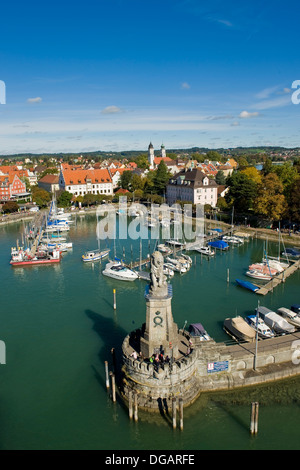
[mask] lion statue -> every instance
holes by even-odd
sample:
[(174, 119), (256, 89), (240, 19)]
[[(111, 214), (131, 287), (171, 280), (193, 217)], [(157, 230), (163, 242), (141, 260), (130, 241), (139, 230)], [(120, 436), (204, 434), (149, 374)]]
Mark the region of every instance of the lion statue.
[(156, 292), (161, 288), (166, 288), (167, 286), (166, 277), (163, 273), (163, 268), (164, 260), (163, 256), (160, 252), (156, 251), (152, 254), (151, 259), (151, 278), (150, 289), (152, 292)]

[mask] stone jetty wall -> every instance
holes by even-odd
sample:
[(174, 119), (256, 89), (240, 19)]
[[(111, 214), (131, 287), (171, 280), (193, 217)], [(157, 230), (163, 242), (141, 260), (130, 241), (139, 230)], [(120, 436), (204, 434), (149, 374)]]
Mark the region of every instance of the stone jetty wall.
[(129, 340), (129, 336), (124, 340), (123, 347), (124, 363), (123, 367), (124, 379), (123, 396), (127, 399), (129, 390), (137, 391), (139, 406), (146, 409), (159, 410), (159, 402), (164, 401), (167, 406), (171, 406), (172, 397), (181, 397), (185, 406), (190, 405), (202, 392), (223, 390), (254, 385), (281, 379), (300, 374), (300, 332), (283, 336), (258, 341), (257, 354), (255, 359), (255, 343), (232, 344), (218, 343), (212, 340), (200, 342), (193, 338), (193, 349), (189, 355), (176, 361), (170, 366), (166, 364), (157, 369), (148, 362), (133, 359), (127, 355)]

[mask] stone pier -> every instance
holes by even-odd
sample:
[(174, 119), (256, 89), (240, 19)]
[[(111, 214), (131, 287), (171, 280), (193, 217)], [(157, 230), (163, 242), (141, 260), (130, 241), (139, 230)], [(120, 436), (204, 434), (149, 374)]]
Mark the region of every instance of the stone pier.
[[(157, 411), (172, 410), (172, 398), (182, 398), (184, 407), (192, 404), (202, 392), (230, 389), (256, 385), (300, 374), (300, 331), (282, 336), (258, 341), (257, 346), (253, 343), (216, 343), (213, 339), (205, 340), (200, 336), (192, 336), (184, 330), (179, 330), (173, 319), (171, 308), (172, 291), (162, 275), (160, 255), (153, 255), (151, 265), (151, 281), (145, 292), (146, 308), (146, 322), (142, 327), (132, 332), (124, 339), (122, 347), (123, 357), (123, 378), (121, 390), (124, 400), (128, 402), (129, 392), (136, 392), (138, 396), (138, 404), (140, 408)], [(162, 355), (158, 362), (153, 361), (158, 355)]]

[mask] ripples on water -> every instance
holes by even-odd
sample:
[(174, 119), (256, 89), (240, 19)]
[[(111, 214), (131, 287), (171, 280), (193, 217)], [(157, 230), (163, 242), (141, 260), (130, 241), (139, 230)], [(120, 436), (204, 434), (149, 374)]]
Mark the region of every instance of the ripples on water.
[[(9, 263), (10, 248), (20, 236), (21, 225), (0, 228), (0, 272), (2, 284), (0, 323), (0, 338), (7, 341), (7, 365), (0, 369), (1, 384), (0, 405), (1, 427), (0, 448), (74, 448), (109, 449), (156, 449), (299, 448), (299, 422), (300, 378), (275, 383), (247, 389), (200, 395), (196, 402), (184, 411), (184, 433), (172, 430), (170, 416), (159, 416), (141, 411), (139, 423), (129, 422), (126, 409), (118, 404), (113, 406), (107, 395), (104, 380), (104, 360), (110, 360), (110, 350), (113, 346), (120, 352), (122, 341), (127, 334), (145, 321), (146, 307), (144, 297), (145, 282), (123, 283), (102, 276), (101, 272), (105, 263), (85, 264), (80, 260), (83, 252), (97, 247), (94, 216), (78, 219), (70, 234), (74, 250), (65, 254), (60, 265), (26, 268), (10, 268)], [(235, 286), (235, 279), (244, 275), (244, 270), (250, 263), (261, 258), (263, 242), (255, 240), (227, 253), (220, 253), (211, 261), (192, 253), (194, 265), (187, 274), (173, 277), (173, 314), (178, 326), (200, 321), (217, 342), (229, 339), (221, 327), (225, 317), (253, 313), (258, 297)], [(299, 271), (260, 302), (273, 309), (299, 302)], [(117, 257), (125, 254), (127, 262), (139, 259), (139, 242), (121, 241), (116, 244)], [(249, 435), (250, 406), (252, 401), (260, 401), (259, 435), (253, 440)], [(113, 310), (113, 288), (117, 289), (117, 311)], [(146, 239), (143, 243), (143, 257), (147, 254), (149, 245)], [(277, 255), (277, 244), (270, 244), (271, 254)], [(230, 282), (225, 281), (230, 268)], [(280, 432), (284, 424), (285, 433)]]

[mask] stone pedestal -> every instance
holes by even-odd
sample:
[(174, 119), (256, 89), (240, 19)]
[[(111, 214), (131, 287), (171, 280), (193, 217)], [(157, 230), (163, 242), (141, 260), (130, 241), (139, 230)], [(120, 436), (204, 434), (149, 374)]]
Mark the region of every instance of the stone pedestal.
[(145, 329), (140, 341), (141, 352), (145, 358), (161, 352), (166, 356), (167, 355), (171, 358), (176, 358), (178, 355), (178, 328), (173, 319), (171, 306), (172, 294), (172, 286), (168, 284), (167, 288), (161, 291), (157, 290), (152, 293), (148, 285), (145, 292), (146, 304), (146, 320)]

